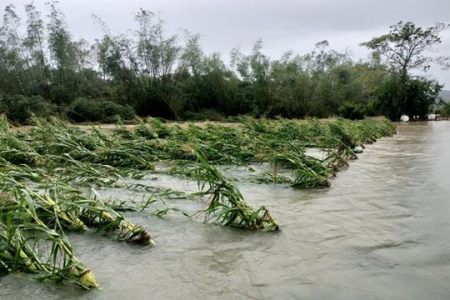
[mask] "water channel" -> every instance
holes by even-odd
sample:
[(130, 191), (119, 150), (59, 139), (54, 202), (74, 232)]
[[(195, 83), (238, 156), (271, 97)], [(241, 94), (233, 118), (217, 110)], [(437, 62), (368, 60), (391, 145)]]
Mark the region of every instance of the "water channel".
[[(191, 221), (179, 214), (170, 214), (162, 219), (152, 216), (130, 216), (134, 222), (146, 227), (158, 244), (153, 247), (144, 247), (115, 242), (95, 234), (71, 235), (70, 239), (78, 257), (91, 268), (101, 286), (98, 290), (85, 292), (71, 286), (36, 282), (30, 275), (16, 274), (0, 277), (0, 299), (93, 299), (312, 299), (450, 299), (450, 121), (398, 124), (398, 134), (391, 138), (385, 138), (372, 145), (368, 145), (363, 153), (332, 181), (332, 187), (328, 189), (296, 190), (286, 187), (245, 183), (239, 185), (247, 201), (255, 206), (266, 205), (280, 225), (282, 231), (274, 233), (251, 232), (203, 224), (199, 221)], [(180, 179), (158, 179), (153, 184), (167, 185), (178, 190), (193, 188)], [(198, 201), (174, 200), (173, 204), (194, 210), (202, 206)]]

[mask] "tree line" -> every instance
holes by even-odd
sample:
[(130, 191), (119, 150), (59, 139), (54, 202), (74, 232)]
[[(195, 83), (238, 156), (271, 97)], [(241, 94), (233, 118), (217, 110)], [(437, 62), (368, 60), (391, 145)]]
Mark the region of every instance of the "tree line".
[(278, 117), (293, 118), (341, 116), (358, 120), (368, 115), (384, 115), (393, 120), (399, 119), (401, 114), (422, 118), (432, 110), (442, 85), (435, 81), (411, 75), (411, 71), (419, 68), (425, 72), (433, 62), (448, 68), (448, 57), (430, 57), (423, 53), (440, 42), (439, 33), (449, 27), (441, 23), (429, 28), (423, 29), (411, 23), (399, 23), (391, 27), (391, 32), (361, 45), (373, 50), (373, 56), (365, 61), (354, 61), (348, 52), (341, 53), (330, 48), (326, 40), (317, 43), (310, 53), (302, 55), (288, 51), (279, 59), (273, 60), (263, 53), (263, 42), (258, 39), (249, 53), (244, 53), (237, 47), (231, 50), (229, 64), (224, 62), (219, 53), (203, 53), (200, 35), (185, 31), (180, 35), (168, 35), (165, 30), (165, 21), (150, 11), (141, 9), (134, 16), (136, 27), (131, 35), (113, 35), (99, 16), (92, 17), (104, 32), (103, 37), (90, 43), (84, 39), (75, 40), (56, 1), (47, 4), (48, 15), (45, 19), (32, 3), (25, 6), (26, 20), (22, 22), (13, 4), (6, 6), (0, 35), (0, 111), (13, 121), (24, 123), (32, 114), (45, 116), (55, 114), (76, 122), (92, 121), (109, 122), (132, 119), (136, 115), (143, 117), (150, 116), (174, 120), (217, 120), (245, 114), (257, 117)]

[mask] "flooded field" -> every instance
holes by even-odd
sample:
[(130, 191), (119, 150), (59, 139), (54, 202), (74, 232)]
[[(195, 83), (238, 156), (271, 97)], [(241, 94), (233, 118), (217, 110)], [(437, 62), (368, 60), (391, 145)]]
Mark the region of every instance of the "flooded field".
[[(450, 122), (438, 122), (398, 124), (398, 134), (367, 146), (360, 159), (351, 162), (350, 167), (331, 180), (332, 187), (327, 189), (296, 190), (290, 187), (247, 183), (238, 185), (246, 200), (254, 206), (265, 205), (280, 224), (281, 231), (269, 233), (248, 231), (203, 224), (202, 220), (192, 221), (179, 214), (171, 213), (163, 218), (132, 214), (128, 215), (131, 220), (143, 225), (157, 242), (157, 246), (147, 247), (111, 241), (108, 237), (86, 234), (70, 234), (69, 238), (78, 258), (88, 265), (101, 285), (99, 289), (86, 292), (71, 286), (37, 282), (31, 276), (14, 273), (0, 278), (0, 299), (267, 299), (450, 299), (450, 183)], [(171, 187), (177, 190), (194, 191), (197, 185), (181, 179), (153, 175), (148, 184)], [(203, 204), (197, 200), (171, 200), (170, 205), (191, 211), (203, 208)], [(106, 197), (112, 194), (134, 199), (145, 197), (142, 193), (101, 190), (100, 194)]]

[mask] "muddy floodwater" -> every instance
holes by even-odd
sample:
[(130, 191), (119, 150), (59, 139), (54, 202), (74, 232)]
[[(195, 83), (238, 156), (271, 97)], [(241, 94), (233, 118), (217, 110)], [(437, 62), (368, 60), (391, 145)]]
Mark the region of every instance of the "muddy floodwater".
[[(265, 204), (280, 225), (282, 231), (274, 233), (251, 232), (202, 224), (201, 220), (191, 221), (181, 214), (171, 213), (164, 218), (132, 214), (128, 215), (132, 221), (145, 227), (157, 243), (155, 247), (145, 247), (116, 242), (95, 234), (73, 234), (69, 236), (78, 258), (92, 270), (101, 286), (98, 290), (85, 292), (71, 286), (37, 282), (30, 275), (16, 274), (0, 277), (0, 299), (135, 299), (383, 299), (450, 299), (450, 121), (422, 123), (404, 123), (398, 125), (398, 134), (391, 138), (385, 138), (372, 145), (368, 145), (359, 160), (352, 161), (349, 168), (332, 180), (332, 187), (328, 189), (296, 190), (283, 186), (243, 183), (239, 185), (247, 201), (254, 206)], [(159, 177), (145, 183), (151, 185), (169, 186), (177, 190), (195, 190), (196, 186), (178, 178)], [(198, 200), (169, 200), (168, 204), (193, 212), (203, 206)], [(99, 191), (116, 197), (122, 195), (117, 191)], [(141, 197), (127, 191), (122, 197)]]

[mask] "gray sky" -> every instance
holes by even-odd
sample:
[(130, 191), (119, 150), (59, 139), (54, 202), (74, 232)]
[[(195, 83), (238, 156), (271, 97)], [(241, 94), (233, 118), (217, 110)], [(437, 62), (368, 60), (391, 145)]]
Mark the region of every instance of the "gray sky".
[[(418, 26), (429, 27), (438, 22), (450, 23), (450, 0), (444, 0), (257, 0), (75, 0), (60, 0), (60, 8), (66, 14), (66, 19), (75, 38), (85, 38), (89, 40), (102, 37), (102, 32), (94, 23), (90, 15), (95, 14), (101, 17), (110, 28), (114, 35), (136, 28), (133, 16), (141, 8), (160, 14), (166, 21), (166, 29), (169, 34), (178, 34), (182, 28), (202, 35), (201, 43), (205, 53), (220, 52), (225, 63), (229, 63), (229, 51), (239, 44), (242, 52), (249, 53), (257, 40), (262, 39), (264, 45), (262, 52), (274, 60), (279, 59), (284, 52), (291, 50), (296, 54), (303, 55), (312, 51), (316, 43), (323, 40), (328, 40), (331, 49), (341, 52), (348, 50), (352, 51), (354, 60), (367, 57), (369, 51), (358, 44), (372, 38), (389, 32), (389, 26), (401, 21), (411, 21)], [(450, 89), (450, 71), (441, 71), (439, 67), (433, 67), (428, 74), (444, 84), (446, 89)], [(440, 55), (450, 55), (450, 29), (442, 33), (442, 43), (438, 48)], [(18, 11), (23, 11), (23, 4), (31, 2), (24, 0), (0, 0), (2, 10), (8, 3), (14, 3)], [(48, 0), (35, 0), (34, 4), (46, 15), (44, 4)]]

